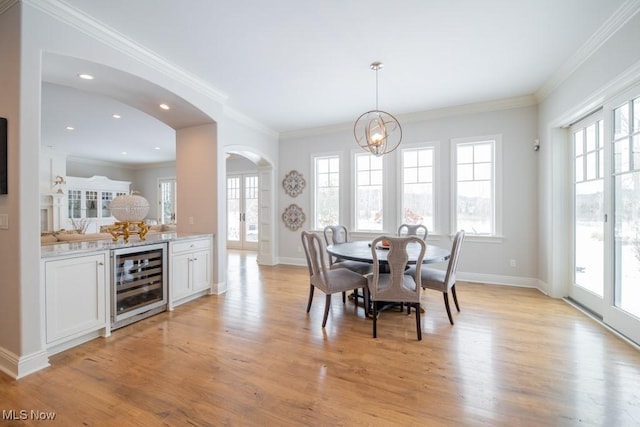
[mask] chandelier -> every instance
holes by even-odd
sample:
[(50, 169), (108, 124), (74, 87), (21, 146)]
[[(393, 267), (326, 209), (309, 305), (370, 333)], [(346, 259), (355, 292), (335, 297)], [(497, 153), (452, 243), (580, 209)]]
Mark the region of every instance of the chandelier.
[(357, 119), (354, 125), (354, 135), (357, 142), (360, 147), (365, 150), (376, 156), (380, 156), (394, 151), (400, 144), (402, 137), (402, 129), (397, 119), (392, 115), (384, 111), (378, 110), (378, 71), (384, 65), (380, 62), (373, 62), (370, 66), (376, 73), (376, 105), (375, 109), (364, 113)]

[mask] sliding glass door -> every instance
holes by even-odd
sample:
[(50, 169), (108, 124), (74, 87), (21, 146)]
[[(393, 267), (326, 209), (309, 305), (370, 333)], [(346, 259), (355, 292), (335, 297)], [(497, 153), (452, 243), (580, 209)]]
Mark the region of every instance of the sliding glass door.
[(574, 273), (570, 296), (602, 319), (604, 323), (636, 342), (640, 344), (640, 85), (607, 104), (600, 111), (571, 126), (573, 150), (573, 219)]

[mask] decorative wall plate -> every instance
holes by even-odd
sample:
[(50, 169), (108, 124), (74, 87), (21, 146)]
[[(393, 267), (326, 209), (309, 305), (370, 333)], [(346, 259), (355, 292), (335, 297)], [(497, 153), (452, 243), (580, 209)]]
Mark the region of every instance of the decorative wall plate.
[(292, 204), (286, 208), (282, 215), (282, 219), (284, 223), (290, 230), (295, 231), (305, 222), (305, 214), (300, 206)]
[(301, 194), (306, 184), (302, 174), (295, 170), (292, 170), (287, 174), (282, 182), (282, 186), (287, 194), (292, 197), (295, 197)]

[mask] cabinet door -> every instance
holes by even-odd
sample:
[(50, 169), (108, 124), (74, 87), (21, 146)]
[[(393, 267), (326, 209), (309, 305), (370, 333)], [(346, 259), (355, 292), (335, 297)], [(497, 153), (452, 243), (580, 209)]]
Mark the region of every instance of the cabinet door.
[(169, 292), (171, 301), (174, 301), (179, 298), (186, 296), (191, 292), (190, 279), (189, 280), (190, 273), (189, 273), (191, 261), (191, 253), (174, 254), (171, 263), (171, 268)]
[(205, 289), (210, 287), (210, 251), (200, 251), (192, 254), (191, 271), (191, 276), (192, 290), (197, 291)]
[(106, 325), (106, 254), (97, 254), (94, 255), (45, 262), (45, 295), (46, 339), (48, 343), (77, 334), (100, 329)]

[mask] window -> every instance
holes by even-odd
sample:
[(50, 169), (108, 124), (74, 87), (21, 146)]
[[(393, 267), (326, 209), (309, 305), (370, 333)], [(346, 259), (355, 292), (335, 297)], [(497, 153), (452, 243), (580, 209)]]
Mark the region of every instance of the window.
[(355, 225), (354, 229), (357, 231), (383, 231), (383, 159), (367, 153), (358, 153), (354, 155), (355, 165)]
[(463, 229), (470, 234), (490, 236), (494, 236), (499, 233), (498, 210), (498, 200), (496, 165), (499, 152), (500, 136), (493, 137), (456, 139), (452, 140), (452, 153), (454, 168), (453, 168), (455, 191), (453, 214), (455, 218), (452, 222), (455, 230)]
[(158, 215), (160, 223), (165, 224), (173, 224), (177, 222), (176, 211), (176, 180), (173, 178), (159, 179), (159, 215)]
[(434, 147), (420, 147), (418, 148), (410, 148), (401, 150), (401, 206), (400, 219), (399, 223), (414, 224), (424, 224), (430, 232), (434, 230), (434, 159), (435, 151)]
[(314, 157), (314, 173), (315, 177), (314, 181), (315, 185), (314, 192), (314, 225), (315, 229), (322, 229), (328, 225), (336, 225), (340, 223), (340, 159), (338, 155), (330, 155), (332, 156)]

